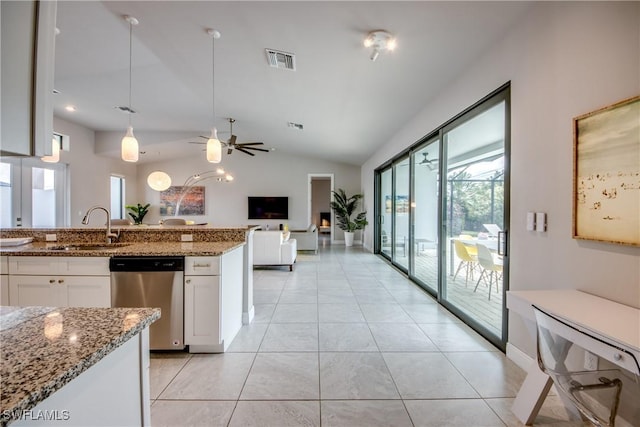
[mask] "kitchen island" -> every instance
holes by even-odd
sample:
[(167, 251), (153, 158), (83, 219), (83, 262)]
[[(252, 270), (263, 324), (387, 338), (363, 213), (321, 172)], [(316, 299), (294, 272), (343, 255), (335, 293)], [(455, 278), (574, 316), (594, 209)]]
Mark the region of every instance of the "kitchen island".
[(1, 306), (0, 311), (0, 425), (85, 425), (150, 425), (148, 326), (160, 317), (159, 309), (19, 307)]
[[(185, 257), (184, 280), (184, 344), (189, 345), (189, 352), (225, 352), (244, 322), (249, 324), (253, 317), (251, 246), (253, 227), (223, 228), (179, 226), (175, 227), (151, 226), (147, 227), (125, 226), (117, 228), (119, 237), (115, 243), (105, 242), (105, 228), (9, 229), (0, 230), (0, 237), (6, 240), (34, 239), (21, 245), (0, 247), (3, 283), (0, 304), (19, 306), (52, 306), (113, 307), (111, 298), (109, 260), (113, 257), (159, 257), (174, 256)], [(179, 339), (171, 341), (178, 347), (182, 344)]]

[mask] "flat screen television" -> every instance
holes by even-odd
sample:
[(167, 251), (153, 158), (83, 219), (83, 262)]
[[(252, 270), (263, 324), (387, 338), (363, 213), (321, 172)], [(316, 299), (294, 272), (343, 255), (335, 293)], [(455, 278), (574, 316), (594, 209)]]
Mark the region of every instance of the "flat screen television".
[(276, 220), (283, 219), (288, 219), (288, 197), (254, 197), (248, 196), (248, 219), (272, 219)]

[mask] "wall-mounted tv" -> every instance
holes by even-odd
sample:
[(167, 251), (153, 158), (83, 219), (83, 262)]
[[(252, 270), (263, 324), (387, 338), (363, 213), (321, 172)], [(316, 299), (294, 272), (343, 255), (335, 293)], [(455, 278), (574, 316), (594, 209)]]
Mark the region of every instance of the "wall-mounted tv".
[(288, 219), (288, 197), (254, 197), (248, 196), (248, 219), (272, 219), (276, 220), (283, 219)]

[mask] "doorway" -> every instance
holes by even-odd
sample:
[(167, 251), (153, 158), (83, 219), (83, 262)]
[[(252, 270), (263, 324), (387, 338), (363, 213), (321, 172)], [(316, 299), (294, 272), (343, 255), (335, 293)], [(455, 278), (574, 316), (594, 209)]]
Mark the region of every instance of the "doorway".
[(308, 181), (309, 186), (308, 193), (308, 224), (315, 224), (318, 230), (319, 246), (328, 246), (333, 240), (333, 223), (334, 225), (333, 214), (330, 205), (332, 198), (332, 192), (334, 188), (334, 174), (308, 174)]

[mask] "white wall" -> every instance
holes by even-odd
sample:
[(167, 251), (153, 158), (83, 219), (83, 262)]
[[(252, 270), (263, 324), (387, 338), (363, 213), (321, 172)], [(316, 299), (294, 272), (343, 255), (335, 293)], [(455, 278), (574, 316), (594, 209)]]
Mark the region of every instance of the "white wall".
[[(236, 177), (232, 183), (223, 183), (212, 180), (203, 181), (205, 189), (206, 215), (194, 217), (180, 216), (198, 222), (207, 222), (215, 226), (235, 226), (251, 224), (269, 225), (272, 229), (285, 222), (293, 229), (306, 228), (308, 224), (308, 174), (334, 174), (335, 188), (343, 188), (350, 194), (360, 191), (360, 168), (355, 166), (289, 155), (277, 151), (268, 153), (259, 153), (253, 158), (237, 151), (230, 155), (223, 154), (222, 167)], [(193, 174), (215, 169), (218, 165), (207, 163), (204, 153), (200, 156), (180, 159), (172, 161), (142, 164), (138, 166), (138, 194), (143, 195), (136, 202), (152, 204), (149, 214), (145, 218), (145, 222), (157, 222), (161, 218), (159, 212), (159, 193), (146, 186), (146, 178), (153, 170), (163, 170), (171, 176), (173, 185), (183, 185), (186, 179)], [(247, 196), (289, 196), (289, 221), (277, 220), (248, 220), (247, 215)], [(342, 239), (344, 235), (340, 232), (334, 234), (336, 239)]]
[[(110, 177), (112, 173), (125, 176), (127, 188), (126, 193), (126, 204), (132, 203), (136, 198), (136, 165), (127, 163), (120, 160), (98, 156), (94, 152), (94, 144), (95, 132), (86, 128), (54, 116), (54, 131), (69, 136), (70, 151), (61, 151), (60, 161), (68, 165), (70, 188), (70, 212), (71, 226), (81, 226), (81, 220), (88, 209), (96, 204), (108, 209), (110, 205)], [(92, 218), (89, 225), (96, 226), (104, 224), (104, 218)]]
[[(534, 5), (523, 21), (514, 26), (513, 30), (427, 106), (362, 166), (361, 177), (371, 224), (374, 198), (373, 172), (376, 167), (505, 83), (511, 80), (511, 155), (510, 288), (514, 290), (535, 289), (580, 289), (629, 305), (640, 307), (640, 248), (572, 239), (572, 157), (573, 149), (572, 118), (640, 93), (640, 3), (636, 2), (539, 2)], [(509, 315), (509, 342), (530, 354), (534, 354), (532, 342), (517, 315)], [(526, 211), (548, 212), (548, 232), (543, 234), (525, 231)], [(373, 226), (366, 229), (365, 244), (371, 248)], [(445, 58), (424, 58), (430, 61)]]

